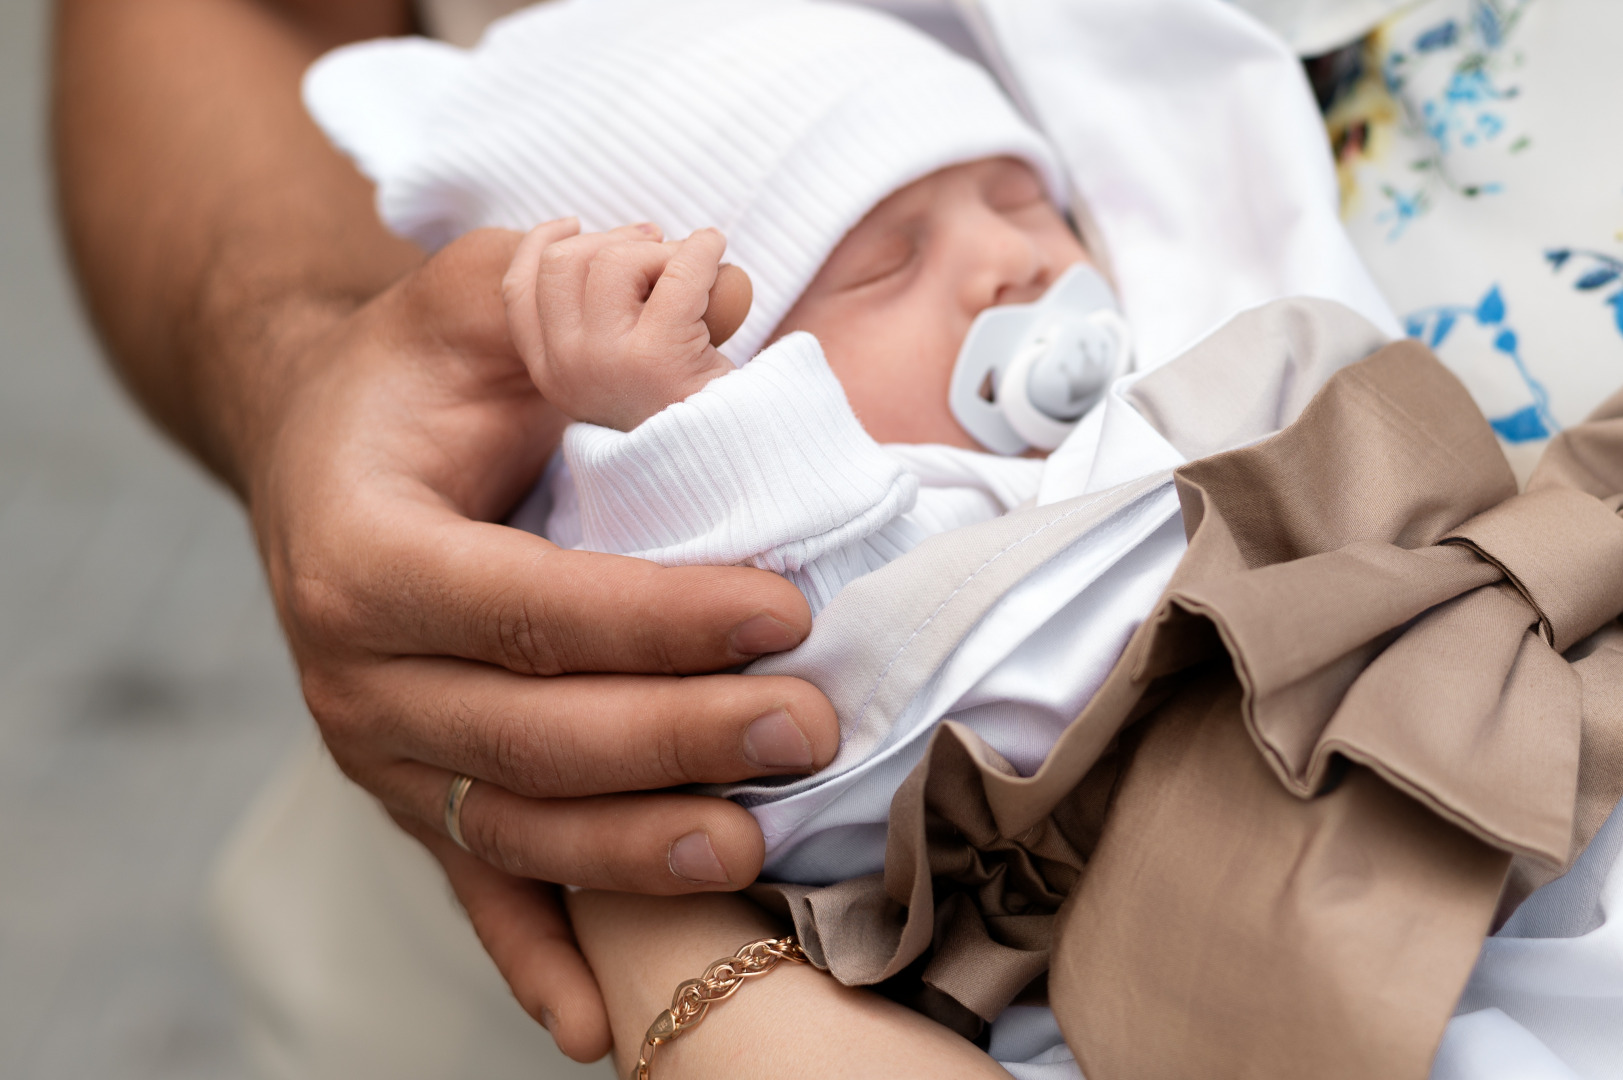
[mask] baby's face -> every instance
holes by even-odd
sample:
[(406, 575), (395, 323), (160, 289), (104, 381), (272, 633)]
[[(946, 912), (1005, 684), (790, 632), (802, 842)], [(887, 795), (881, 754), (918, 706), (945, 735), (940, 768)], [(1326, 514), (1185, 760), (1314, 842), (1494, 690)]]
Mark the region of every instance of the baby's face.
[(990, 306), (1036, 300), (1064, 270), (1088, 257), (1029, 165), (1001, 157), (948, 168), (900, 189), (877, 206), (843, 239), (777, 331), (809, 330), (818, 338), (857, 415), (870, 434), (879, 442), (938, 443), (980, 449), (952, 416), (948, 403), (949, 376), (973, 318)]

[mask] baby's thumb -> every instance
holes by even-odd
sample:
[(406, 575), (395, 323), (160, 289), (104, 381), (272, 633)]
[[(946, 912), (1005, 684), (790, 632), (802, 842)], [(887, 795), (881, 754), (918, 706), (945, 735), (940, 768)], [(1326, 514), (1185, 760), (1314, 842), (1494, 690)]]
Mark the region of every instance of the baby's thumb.
[(708, 294), (708, 304), (702, 318), (709, 332), (711, 345), (718, 347), (734, 335), (745, 319), (751, 306), (753, 294), (752, 283), (747, 273), (735, 265), (724, 263), (719, 268), (716, 279)]

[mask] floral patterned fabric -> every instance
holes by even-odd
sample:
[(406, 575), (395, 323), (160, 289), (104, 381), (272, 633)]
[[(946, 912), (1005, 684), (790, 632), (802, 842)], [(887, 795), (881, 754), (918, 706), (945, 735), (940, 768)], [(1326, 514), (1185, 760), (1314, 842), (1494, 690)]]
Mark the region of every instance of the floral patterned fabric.
[(1616, 125), (1623, 5), (1613, 0), (1426, 0), (1387, 19), (1348, 56), (1328, 117), (1338, 159), (1345, 221), (1356, 244), (1411, 335), (1429, 344), (1469, 388), (1522, 472), (1552, 434), (1577, 422), (1623, 382), (1623, 134)]

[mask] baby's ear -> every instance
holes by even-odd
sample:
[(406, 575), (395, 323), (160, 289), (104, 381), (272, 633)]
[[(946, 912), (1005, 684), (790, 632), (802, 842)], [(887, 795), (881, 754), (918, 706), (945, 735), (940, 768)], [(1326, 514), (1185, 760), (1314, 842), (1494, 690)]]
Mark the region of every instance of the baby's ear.
[(733, 264), (724, 263), (719, 268), (716, 280), (709, 293), (708, 306), (702, 318), (709, 332), (711, 345), (717, 348), (734, 335), (745, 319), (751, 306), (753, 295), (752, 283), (747, 273)]

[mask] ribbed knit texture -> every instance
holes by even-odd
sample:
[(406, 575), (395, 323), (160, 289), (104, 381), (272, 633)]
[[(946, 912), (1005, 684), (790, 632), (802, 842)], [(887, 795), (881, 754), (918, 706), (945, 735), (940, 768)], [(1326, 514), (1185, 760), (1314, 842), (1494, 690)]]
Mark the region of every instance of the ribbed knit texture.
[(936, 533), (991, 519), (1035, 496), (1042, 463), (938, 446), (881, 447), (863, 430), (814, 337), (800, 332), (776, 342), (745, 367), (715, 380), (683, 402), (673, 404), (628, 433), (582, 423), (567, 428), (562, 451), (567, 468), (550, 473), (554, 507), (545, 532), (558, 543), (645, 558), (666, 565), (750, 565), (783, 574), (805, 594), (815, 614), (852, 580), (893, 560)]
[(418, 39), (371, 42), (336, 50), (316, 63), (305, 78), (305, 102), (316, 120), (377, 184), (379, 214), (392, 229), (432, 249), (475, 227), (529, 228), (542, 221), (577, 214), (588, 231), (651, 219), (674, 238), (713, 225), (729, 236), (728, 258), (752, 275), (755, 300), (748, 319), (722, 351), (741, 364), (760, 349), (844, 234), (884, 197), (922, 176), (954, 164), (1005, 154), (1030, 161), (1062, 205), (1065, 191), (1053, 153), (985, 71), (900, 21), (876, 12), (813, 0), (560, 0), (498, 21), (472, 52)]

